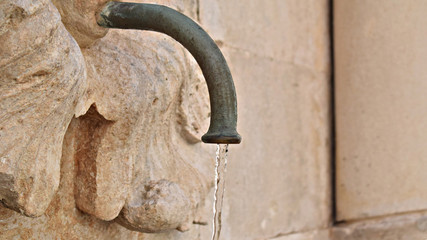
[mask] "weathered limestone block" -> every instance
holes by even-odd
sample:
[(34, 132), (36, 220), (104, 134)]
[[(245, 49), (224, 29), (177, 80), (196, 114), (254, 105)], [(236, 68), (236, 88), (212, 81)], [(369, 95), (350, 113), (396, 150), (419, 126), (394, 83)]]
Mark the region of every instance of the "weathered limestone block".
[(333, 240), (374, 240), (378, 239), (385, 240), (393, 240), (410, 239), (423, 240), (427, 238), (427, 213), (425, 212), (424, 212), (393, 216), (383, 218), (367, 220), (346, 224), (342, 224), (333, 228), (331, 232)]
[(337, 150), (336, 161), (336, 185), (337, 219), (346, 221), (427, 209), (427, 163), (426, 133), (427, 129), (427, 67), (427, 32), (423, 30), (427, 24), (427, 2), (422, 0), (414, 1), (343, 1), (335, 0), (334, 5), (335, 74)]
[(317, 230), (305, 232), (288, 234), (280, 237), (278, 236), (277, 237), (273, 237), (274, 240), (332, 240), (330, 232), (330, 229), (326, 229), (322, 230)]
[(329, 1), (321, 0), (279, 0), (257, 1), (225, 0), (200, 0), (200, 11), (201, 23), (221, 45), (234, 77), (237, 92), (239, 117), (238, 122), (239, 132), (245, 138), (240, 145), (230, 147), (228, 176), (223, 215), (222, 238), (236, 240), (259, 239), (267, 239), (278, 234), (287, 234), (327, 228), (331, 220), (330, 167), (330, 101), (329, 38), (328, 17)]
[[(230, 150), (230, 161), (227, 180), (227, 191), (223, 213), (223, 226), (221, 236), (225, 239), (241, 240), (252, 239), (268, 239), (279, 234), (287, 234), (327, 228), (330, 222), (330, 140), (329, 76), (328, 2), (323, 0), (300, 1), (298, 0), (246, 1), (244, 5), (240, 0), (221, 0), (217, 1), (201, 0), (200, 14), (202, 23), (218, 42), (221, 42), (235, 80), (238, 100), (239, 120), (239, 131), (244, 137), (244, 142)], [(306, 235), (300, 239), (311, 239)]]
[(82, 55), (76, 43), (61, 23), (59, 14), (53, 5), (47, 0), (33, 1), (17, 1), (8, 0), (0, 2), (0, 143), (0, 201), (6, 206), (29, 216), (40, 216), (48, 206), (58, 187), (60, 176), (60, 161), (63, 138), (69, 123), (74, 113), (74, 109), (85, 85), (85, 69)]

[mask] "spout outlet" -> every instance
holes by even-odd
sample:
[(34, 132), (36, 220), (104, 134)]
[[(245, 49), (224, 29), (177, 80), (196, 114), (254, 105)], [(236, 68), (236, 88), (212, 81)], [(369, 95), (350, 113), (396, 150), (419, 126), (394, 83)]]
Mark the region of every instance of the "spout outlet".
[(210, 143), (237, 144), (241, 142), (241, 136), (236, 132), (237, 118), (237, 103), (235, 89), (232, 77), (226, 61), (218, 47), (209, 35), (196, 23), (186, 16), (170, 8), (164, 6), (151, 4), (116, 2), (109, 2), (102, 10), (99, 14), (97, 22), (100, 26), (108, 28), (130, 29), (149, 30), (159, 32), (169, 35), (180, 43), (191, 53), (198, 63), (202, 71), (207, 83), (210, 99), (211, 115), (209, 131), (201, 138), (204, 143)]

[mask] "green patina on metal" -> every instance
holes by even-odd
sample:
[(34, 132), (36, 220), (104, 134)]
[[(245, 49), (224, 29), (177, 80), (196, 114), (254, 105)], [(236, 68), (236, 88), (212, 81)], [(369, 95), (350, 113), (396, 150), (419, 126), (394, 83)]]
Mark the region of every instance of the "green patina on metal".
[(210, 98), (211, 114), (210, 126), (208, 132), (201, 138), (204, 143), (210, 143), (237, 144), (241, 142), (241, 136), (236, 132), (237, 118), (237, 103), (235, 89), (232, 77), (226, 61), (218, 47), (209, 35), (196, 23), (186, 16), (172, 9), (165, 6), (151, 4), (116, 2), (109, 2), (100, 13), (98, 17), (98, 24), (103, 27), (110, 28), (147, 30), (159, 32), (166, 34), (170, 36), (179, 42), (191, 53), (198, 63), (201, 68), (207, 84)]

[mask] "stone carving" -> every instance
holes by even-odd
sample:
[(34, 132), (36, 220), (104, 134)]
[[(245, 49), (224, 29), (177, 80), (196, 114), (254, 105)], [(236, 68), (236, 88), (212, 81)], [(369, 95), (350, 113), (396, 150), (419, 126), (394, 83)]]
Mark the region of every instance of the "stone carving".
[[(42, 215), (54, 196), (59, 183), (61, 147), (65, 147), (75, 163), (74, 196), (76, 205), (79, 209), (100, 219), (109, 221), (115, 219), (129, 229), (147, 232), (159, 232), (172, 229), (187, 230), (197, 214), (199, 208), (211, 186), (210, 175), (213, 158), (205, 151), (209, 147), (200, 144), (200, 136), (208, 127), (209, 111), (207, 90), (196, 63), (180, 45), (165, 35), (136, 31), (110, 31), (104, 38), (105, 32), (94, 25), (94, 18), (87, 16), (103, 1), (54, 1), (62, 16), (65, 26), (80, 45), (80, 49), (61, 23), (56, 8), (48, 1), (23, 1), (3, 1), (0, 5), (0, 11), (4, 13), (0, 20), (1, 57), (0, 64), (0, 104), (1, 110), (0, 139), (0, 199), (5, 206), (34, 217)], [(71, 120), (68, 145), (62, 146), (64, 135)], [(88, 5), (87, 11), (79, 15), (72, 12)], [(31, 31), (35, 26), (42, 27), (37, 31)], [(81, 29), (78, 24), (86, 26)]]
[(0, 8), (0, 143), (0, 199), (3, 205), (29, 216), (39, 216), (45, 211), (58, 187), (60, 178), (59, 173), (62, 142), (69, 123), (74, 113), (75, 106), (84, 89), (86, 76), (83, 57), (76, 42), (65, 29), (60, 20), (60, 15), (52, 4), (47, 0), (38, 1), (0, 1)]
[[(208, 181), (204, 175), (208, 174), (209, 168), (199, 169), (198, 161), (206, 162), (203, 152), (199, 152), (200, 144), (194, 145), (195, 139), (199, 135), (200, 127), (193, 121), (198, 120), (207, 128), (208, 110), (207, 90), (198, 75), (192, 74), (196, 69), (195, 64), (191, 64), (184, 50), (170, 39), (160, 34), (136, 31), (111, 31), (107, 36), (89, 48), (83, 50), (88, 70), (89, 91), (87, 103), (92, 106), (87, 114), (77, 119), (82, 133), (78, 135), (76, 157), (79, 167), (76, 178), (76, 201), (79, 208), (104, 220), (113, 220), (124, 207), (127, 214), (122, 215), (121, 222), (130, 217), (126, 226), (133, 226), (136, 218), (146, 219), (151, 216), (135, 216), (131, 214), (142, 214), (138, 209), (144, 206), (135, 206), (136, 202), (144, 201), (140, 197), (148, 182), (165, 180), (178, 184), (175, 188), (159, 190), (171, 194), (164, 199), (183, 198), (183, 192), (193, 207), (206, 195)], [(184, 217), (186, 225), (192, 221), (190, 212), (179, 207), (176, 216)], [(172, 207), (164, 213), (174, 213), (174, 204), (167, 204), (158, 207)], [(184, 155), (178, 149), (187, 147), (186, 152), (194, 152), (191, 156)], [(141, 227), (141, 231), (150, 228), (149, 232), (157, 231), (150, 227)], [(93, 139), (85, 135), (92, 130)], [(88, 139), (92, 146), (85, 150), (83, 146), (88, 146)], [(170, 185), (160, 184), (159, 188)], [(161, 214), (155, 218), (165, 218)], [(169, 226), (165, 222), (160, 226)], [(158, 214), (165, 210), (158, 209)]]
[(105, 36), (108, 31), (104, 28), (100, 27), (96, 24), (96, 11), (101, 7), (108, 1), (104, 0), (52, 0), (53, 4), (56, 6), (60, 13), (62, 18), (62, 21), (74, 38), (78, 43), (80, 47), (86, 47), (92, 45), (96, 40)]
[(151, 181), (143, 185), (138, 184), (143, 189), (136, 189), (118, 218), (118, 222), (127, 228), (145, 232), (157, 232), (165, 230), (177, 228), (180, 230), (186, 230), (187, 226), (185, 225), (189, 219), (189, 214), (191, 211), (190, 203), (188, 197), (178, 184), (164, 180), (158, 181)]

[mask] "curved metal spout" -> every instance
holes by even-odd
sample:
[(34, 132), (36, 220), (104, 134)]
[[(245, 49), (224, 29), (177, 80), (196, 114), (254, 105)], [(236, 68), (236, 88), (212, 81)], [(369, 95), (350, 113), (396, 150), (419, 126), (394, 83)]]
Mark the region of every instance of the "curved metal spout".
[(210, 96), (211, 116), (209, 131), (202, 137), (202, 141), (206, 143), (222, 143), (231, 144), (240, 143), (241, 139), (240, 135), (236, 132), (237, 118), (237, 105), (235, 89), (231, 74), (227, 64), (219, 48), (206, 32), (196, 23), (192, 20), (184, 15), (170, 8), (161, 5), (134, 3), (115, 2), (109, 2), (100, 13), (98, 17), (98, 24), (103, 27), (112, 28), (150, 30), (160, 32), (170, 36), (182, 44), (191, 53), (198, 63), (201, 68), (207, 84)]

